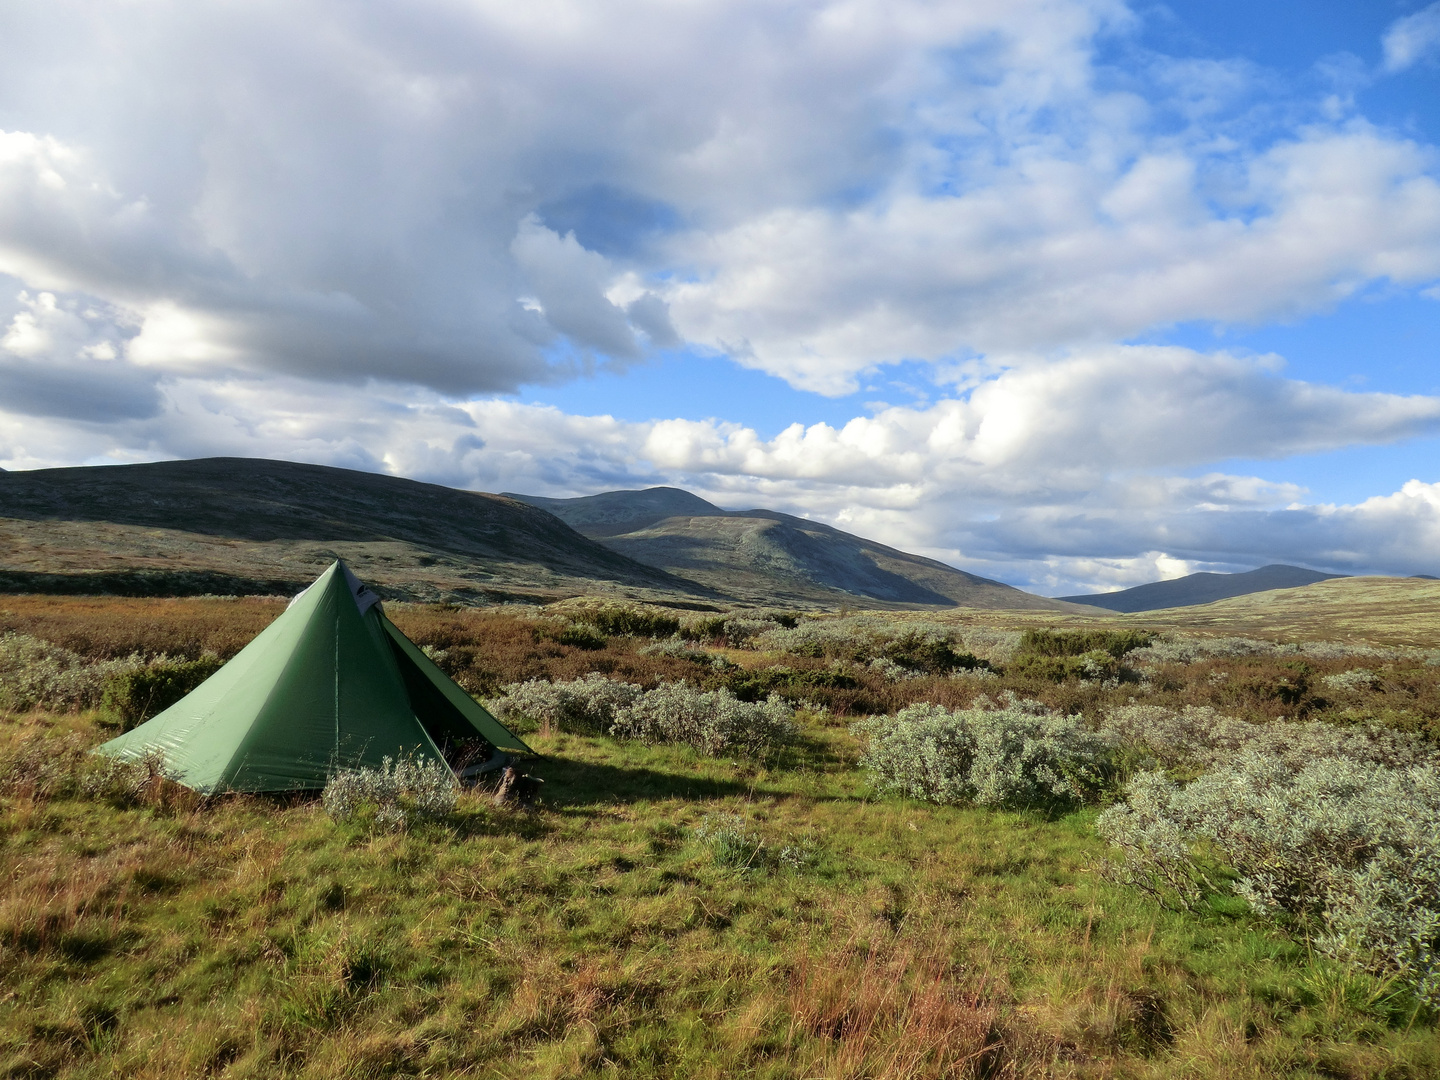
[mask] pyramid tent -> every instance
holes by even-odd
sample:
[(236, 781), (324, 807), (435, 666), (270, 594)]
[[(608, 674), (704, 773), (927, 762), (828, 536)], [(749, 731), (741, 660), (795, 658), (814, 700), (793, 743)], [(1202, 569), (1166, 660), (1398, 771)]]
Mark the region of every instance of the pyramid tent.
[(168, 775), (199, 792), (237, 791), (258, 792), (318, 789), (340, 768), (378, 767), (386, 756), (446, 761), (442, 747), (456, 748), (482, 739), (497, 751), (530, 752), (530, 748), (453, 682), (385, 617), (377, 596), (337, 560), (247, 647), (185, 698), (148, 721), (97, 748), (97, 753), (136, 761), (155, 751), (163, 755)]

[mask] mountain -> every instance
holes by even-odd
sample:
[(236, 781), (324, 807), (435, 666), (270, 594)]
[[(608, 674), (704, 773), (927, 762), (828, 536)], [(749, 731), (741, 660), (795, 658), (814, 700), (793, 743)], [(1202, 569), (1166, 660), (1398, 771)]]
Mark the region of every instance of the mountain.
[(54, 469), (0, 473), (0, 587), (8, 591), (266, 591), (285, 592), (308, 582), (338, 554), (389, 595), (414, 599), (510, 598), (519, 587), (526, 598), (542, 600), (579, 592), (614, 592), (658, 598), (710, 595), (710, 590), (631, 559), (576, 532), (552, 514), (515, 500), (366, 472), (261, 459), (215, 458), (145, 464)]
[(578, 530), (626, 556), (750, 602), (839, 605), (860, 603), (871, 607), (964, 606), (981, 608), (1077, 611), (1070, 605), (1029, 594), (997, 581), (973, 575), (937, 561), (906, 553), (816, 522), (769, 510), (726, 511), (684, 490), (660, 487), (636, 491), (616, 491), (572, 499), (556, 499), (510, 493), (506, 496), (548, 510)]
[(1064, 601), (1128, 613), (1207, 604), (1223, 599), (1271, 590), (1301, 587), (1347, 575), (1334, 575), (1283, 564), (1271, 564), (1251, 571), (1231, 574), (1201, 572), (1174, 579), (1146, 584), (1115, 592), (1060, 597)]
[(525, 495), (506, 492), (504, 496), (541, 508), (555, 515), (575, 529), (593, 538), (616, 536), (646, 528), (671, 517), (724, 517), (726, 512), (692, 493), (673, 487), (657, 487), (636, 491), (612, 491), (590, 496), (562, 499)]

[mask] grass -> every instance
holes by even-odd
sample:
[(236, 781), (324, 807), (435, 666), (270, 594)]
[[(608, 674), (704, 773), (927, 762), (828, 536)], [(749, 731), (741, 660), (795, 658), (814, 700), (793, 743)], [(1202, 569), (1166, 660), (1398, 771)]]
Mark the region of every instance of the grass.
[[(197, 796), (156, 780), (136, 798), (87, 794), (67, 778), (91, 768), (79, 752), (114, 733), (99, 714), (0, 717), (0, 762), (53, 762), (49, 784), (8, 781), (0, 810), (0, 1075), (18, 1077), (156, 1076), (795, 1077), (1427, 1077), (1440, 1074), (1436, 1023), (1395, 987), (1312, 954), (1302, 939), (1220, 897), (1199, 913), (1169, 910), (1104, 880), (1094, 807), (1065, 816), (985, 811), (874, 798), (859, 771), (850, 717), (928, 699), (956, 706), (1009, 691), (1090, 716), (1118, 704), (1210, 704), (1231, 715), (1388, 722), (1433, 735), (1440, 712), (1440, 669), (1419, 658), (1243, 657), (1159, 665), (1141, 682), (1042, 678), (1016, 664), (996, 679), (887, 679), (862, 665), (847, 669), (854, 686), (804, 688), (830, 711), (801, 711), (802, 740), (768, 766), (567, 733), (532, 734), (543, 798), (532, 811), (498, 808), (483, 793), (465, 793), (454, 816), (398, 833), (330, 821), (316, 800)], [(722, 671), (640, 651), (644, 640), (612, 636), (598, 650), (556, 642), (542, 611), (388, 605), (394, 620), (476, 692), (531, 677), (572, 678), (592, 670), (642, 683), (827, 669), (827, 661), (711, 646), (739, 667)], [(283, 609), (270, 600), (3, 597), (0, 626), (40, 636), (90, 656), (231, 654)], [(1323, 677), (1358, 666), (1376, 671), (1375, 683), (1332, 694)]]
[[(814, 720), (793, 759), (771, 771), (677, 751), (567, 735), (538, 737), (545, 799), (533, 812), (503, 810), (470, 793), (452, 820), (399, 834), (333, 824), (315, 802), (233, 797), (204, 802), (171, 789), (126, 807), (86, 797), (8, 799), (0, 817), (0, 866), (10, 883), (0, 904), (0, 1071), (12, 1076), (737, 1076), (1428, 1076), (1440, 1067), (1434, 1030), (1376, 982), (1314, 957), (1272, 927), (1224, 905), (1201, 917), (1165, 910), (1101, 881), (1091, 811), (1061, 818), (869, 800), (845, 729)], [(696, 827), (730, 813), (763, 845), (805, 850), (800, 866), (762, 859), (738, 870)], [(28, 716), (4, 724), (7, 741), (98, 737), (89, 719)]]

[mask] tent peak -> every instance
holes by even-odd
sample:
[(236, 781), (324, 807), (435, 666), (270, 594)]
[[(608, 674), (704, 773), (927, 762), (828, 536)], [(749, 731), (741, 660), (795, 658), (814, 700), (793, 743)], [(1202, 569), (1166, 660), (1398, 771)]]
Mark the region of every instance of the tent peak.
[(338, 574), (344, 582), (350, 593), (359, 613), (363, 615), (373, 607), (381, 606), (381, 597), (355, 575), (342, 559), (337, 558), (330, 565), (314, 582), (292, 598), (287, 606), (287, 610), (297, 603), (313, 589), (324, 586)]

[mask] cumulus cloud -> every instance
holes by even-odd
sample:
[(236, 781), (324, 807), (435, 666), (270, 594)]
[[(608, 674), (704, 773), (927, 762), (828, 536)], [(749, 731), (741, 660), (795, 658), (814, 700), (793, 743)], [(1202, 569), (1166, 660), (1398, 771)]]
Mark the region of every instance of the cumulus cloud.
[[(1174, 320), (1241, 321), (1318, 309), (1377, 279), (1420, 285), (1440, 275), (1440, 191), (1430, 150), (1344, 117), (1260, 133), (1238, 118), (1259, 77), (1242, 65), (1153, 58), (1135, 90), (1105, 89), (1096, 44), (1136, 22), (1119, 0), (979, 0), (937, 5), (915, 0), (705, 0), (683, 5), (565, 0), (521, 9), (498, 0), (339, 7), (310, 0), (214, 8), (164, 0), (136, 9), (80, 0), (0, 12), (9, 57), (0, 84), (10, 131), (0, 136), (0, 269), (31, 289), (111, 303), (135, 324), (134, 359), (173, 372), (274, 372), (316, 379), (401, 381), (453, 394), (504, 391), (689, 341), (822, 393), (848, 393), (861, 371), (892, 362), (1113, 341)], [(1391, 33), (1418, 42), (1415, 15)]]
[(1440, 55), (1440, 3), (1434, 3), (1424, 9), (1396, 20), (1383, 35), (1384, 69), (1390, 72), (1396, 72), (1409, 68), (1420, 60)]

